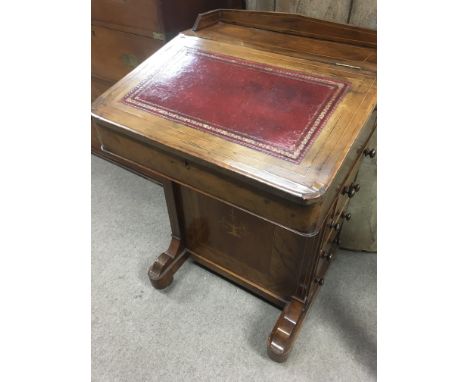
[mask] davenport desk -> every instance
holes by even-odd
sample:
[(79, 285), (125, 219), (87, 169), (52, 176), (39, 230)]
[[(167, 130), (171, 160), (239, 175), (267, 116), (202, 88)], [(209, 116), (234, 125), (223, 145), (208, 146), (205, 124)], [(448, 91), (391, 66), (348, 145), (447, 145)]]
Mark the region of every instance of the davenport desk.
[(297, 15), (278, 13), (226, 10), (216, 10), (199, 16), (192, 30), (183, 32), (93, 102), (92, 112), (102, 149), (110, 156), (137, 169), (145, 177), (162, 181), (173, 235), (169, 247), (149, 269), (149, 278), (155, 288), (165, 288), (172, 282), (174, 274), (188, 257), (283, 309), (267, 341), (268, 354), (275, 361), (285, 361), (308, 310), (324, 281), (342, 226), (351, 216), (345, 211), (349, 200), (360, 190), (355, 180), (363, 156), (375, 156), (375, 150), (367, 145), (376, 128), (376, 33), (370, 30), (321, 21)]

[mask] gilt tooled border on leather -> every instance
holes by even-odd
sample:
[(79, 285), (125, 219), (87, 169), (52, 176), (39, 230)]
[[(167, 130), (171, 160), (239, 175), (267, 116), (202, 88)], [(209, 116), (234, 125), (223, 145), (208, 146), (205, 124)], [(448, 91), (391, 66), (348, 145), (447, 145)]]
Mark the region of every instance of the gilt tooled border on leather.
[[(159, 70), (155, 71), (140, 83), (122, 98), (121, 102), (141, 110), (146, 111), (166, 119), (181, 123), (187, 126), (216, 135), (233, 142), (297, 164), (301, 162), (307, 150), (316, 139), (329, 118), (350, 88), (350, 83), (324, 77), (314, 76), (301, 72), (282, 69), (270, 65), (262, 64), (242, 59), (204, 51), (193, 48), (185, 48), (176, 54), (184, 54), (191, 53), (205, 56), (210, 59), (215, 59), (235, 65), (239, 65), (285, 77), (309, 83), (318, 83), (322, 85), (327, 85), (336, 89), (322, 104), (313, 115), (309, 116), (308, 122), (305, 126), (297, 143), (287, 150), (277, 147), (266, 141), (232, 129), (182, 113), (176, 110), (172, 110), (161, 105), (150, 103), (138, 97), (151, 84), (153, 79), (159, 74)], [(165, 68), (161, 65), (160, 71)]]

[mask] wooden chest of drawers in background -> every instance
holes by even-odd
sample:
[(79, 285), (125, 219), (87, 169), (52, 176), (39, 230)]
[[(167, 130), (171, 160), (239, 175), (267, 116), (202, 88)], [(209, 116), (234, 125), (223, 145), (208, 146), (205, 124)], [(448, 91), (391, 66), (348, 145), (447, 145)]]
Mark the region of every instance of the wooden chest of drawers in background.
[[(190, 28), (193, 24), (198, 14), (217, 8), (244, 8), (243, 0), (193, 0), (189, 1), (177, 0), (92, 0), (92, 61), (91, 78), (92, 92), (91, 97), (92, 101), (133, 69), (181, 31)], [(95, 127), (91, 125), (91, 144), (92, 152), (97, 155), (106, 156), (100, 149)]]

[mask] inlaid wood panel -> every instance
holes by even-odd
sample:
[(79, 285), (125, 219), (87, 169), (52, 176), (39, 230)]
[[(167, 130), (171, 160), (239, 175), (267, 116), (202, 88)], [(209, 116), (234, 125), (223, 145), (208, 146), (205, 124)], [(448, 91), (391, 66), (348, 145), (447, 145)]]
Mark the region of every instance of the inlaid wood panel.
[(193, 253), (196, 259), (203, 259), (230, 271), (233, 275), (249, 275), (250, 283), (261, 289), (268, 290), (272, 301), (280, 305), (282, 301), (287, 301), (288, 296), (295, 292), (302, 260), (304, 255), (306, 238), (294, 240), (295, 235), (291, 232), (257, 218), (238, 209), (212, 199), (185, 187), (180, 188), (181, 203), (184, 207), (183, 217), (186, 243), (187, 249)]

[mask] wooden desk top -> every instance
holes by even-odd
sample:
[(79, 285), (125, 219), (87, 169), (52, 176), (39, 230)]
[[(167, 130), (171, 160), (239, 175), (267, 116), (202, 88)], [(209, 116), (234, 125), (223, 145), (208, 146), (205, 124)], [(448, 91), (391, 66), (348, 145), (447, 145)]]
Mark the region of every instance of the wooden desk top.
[[(376, 105), (375, 32), (311, 19), (295, 15), (289, 20), (267, 12), (231, 11), (214, 11), (200, 16), (193, 30), (182, 33), (97, 99), (93, 105), (92, 115), (102, 124), (162, 149), (176, 154), (293, 200), (307, 204), (317, 201), (327, 191), (340, 168), (359, 141), (361, 131)], [(293, 28), (299, 23), (307, 23), (299, 28)], [(326, 38), (319, 33), (327, 31)]]

